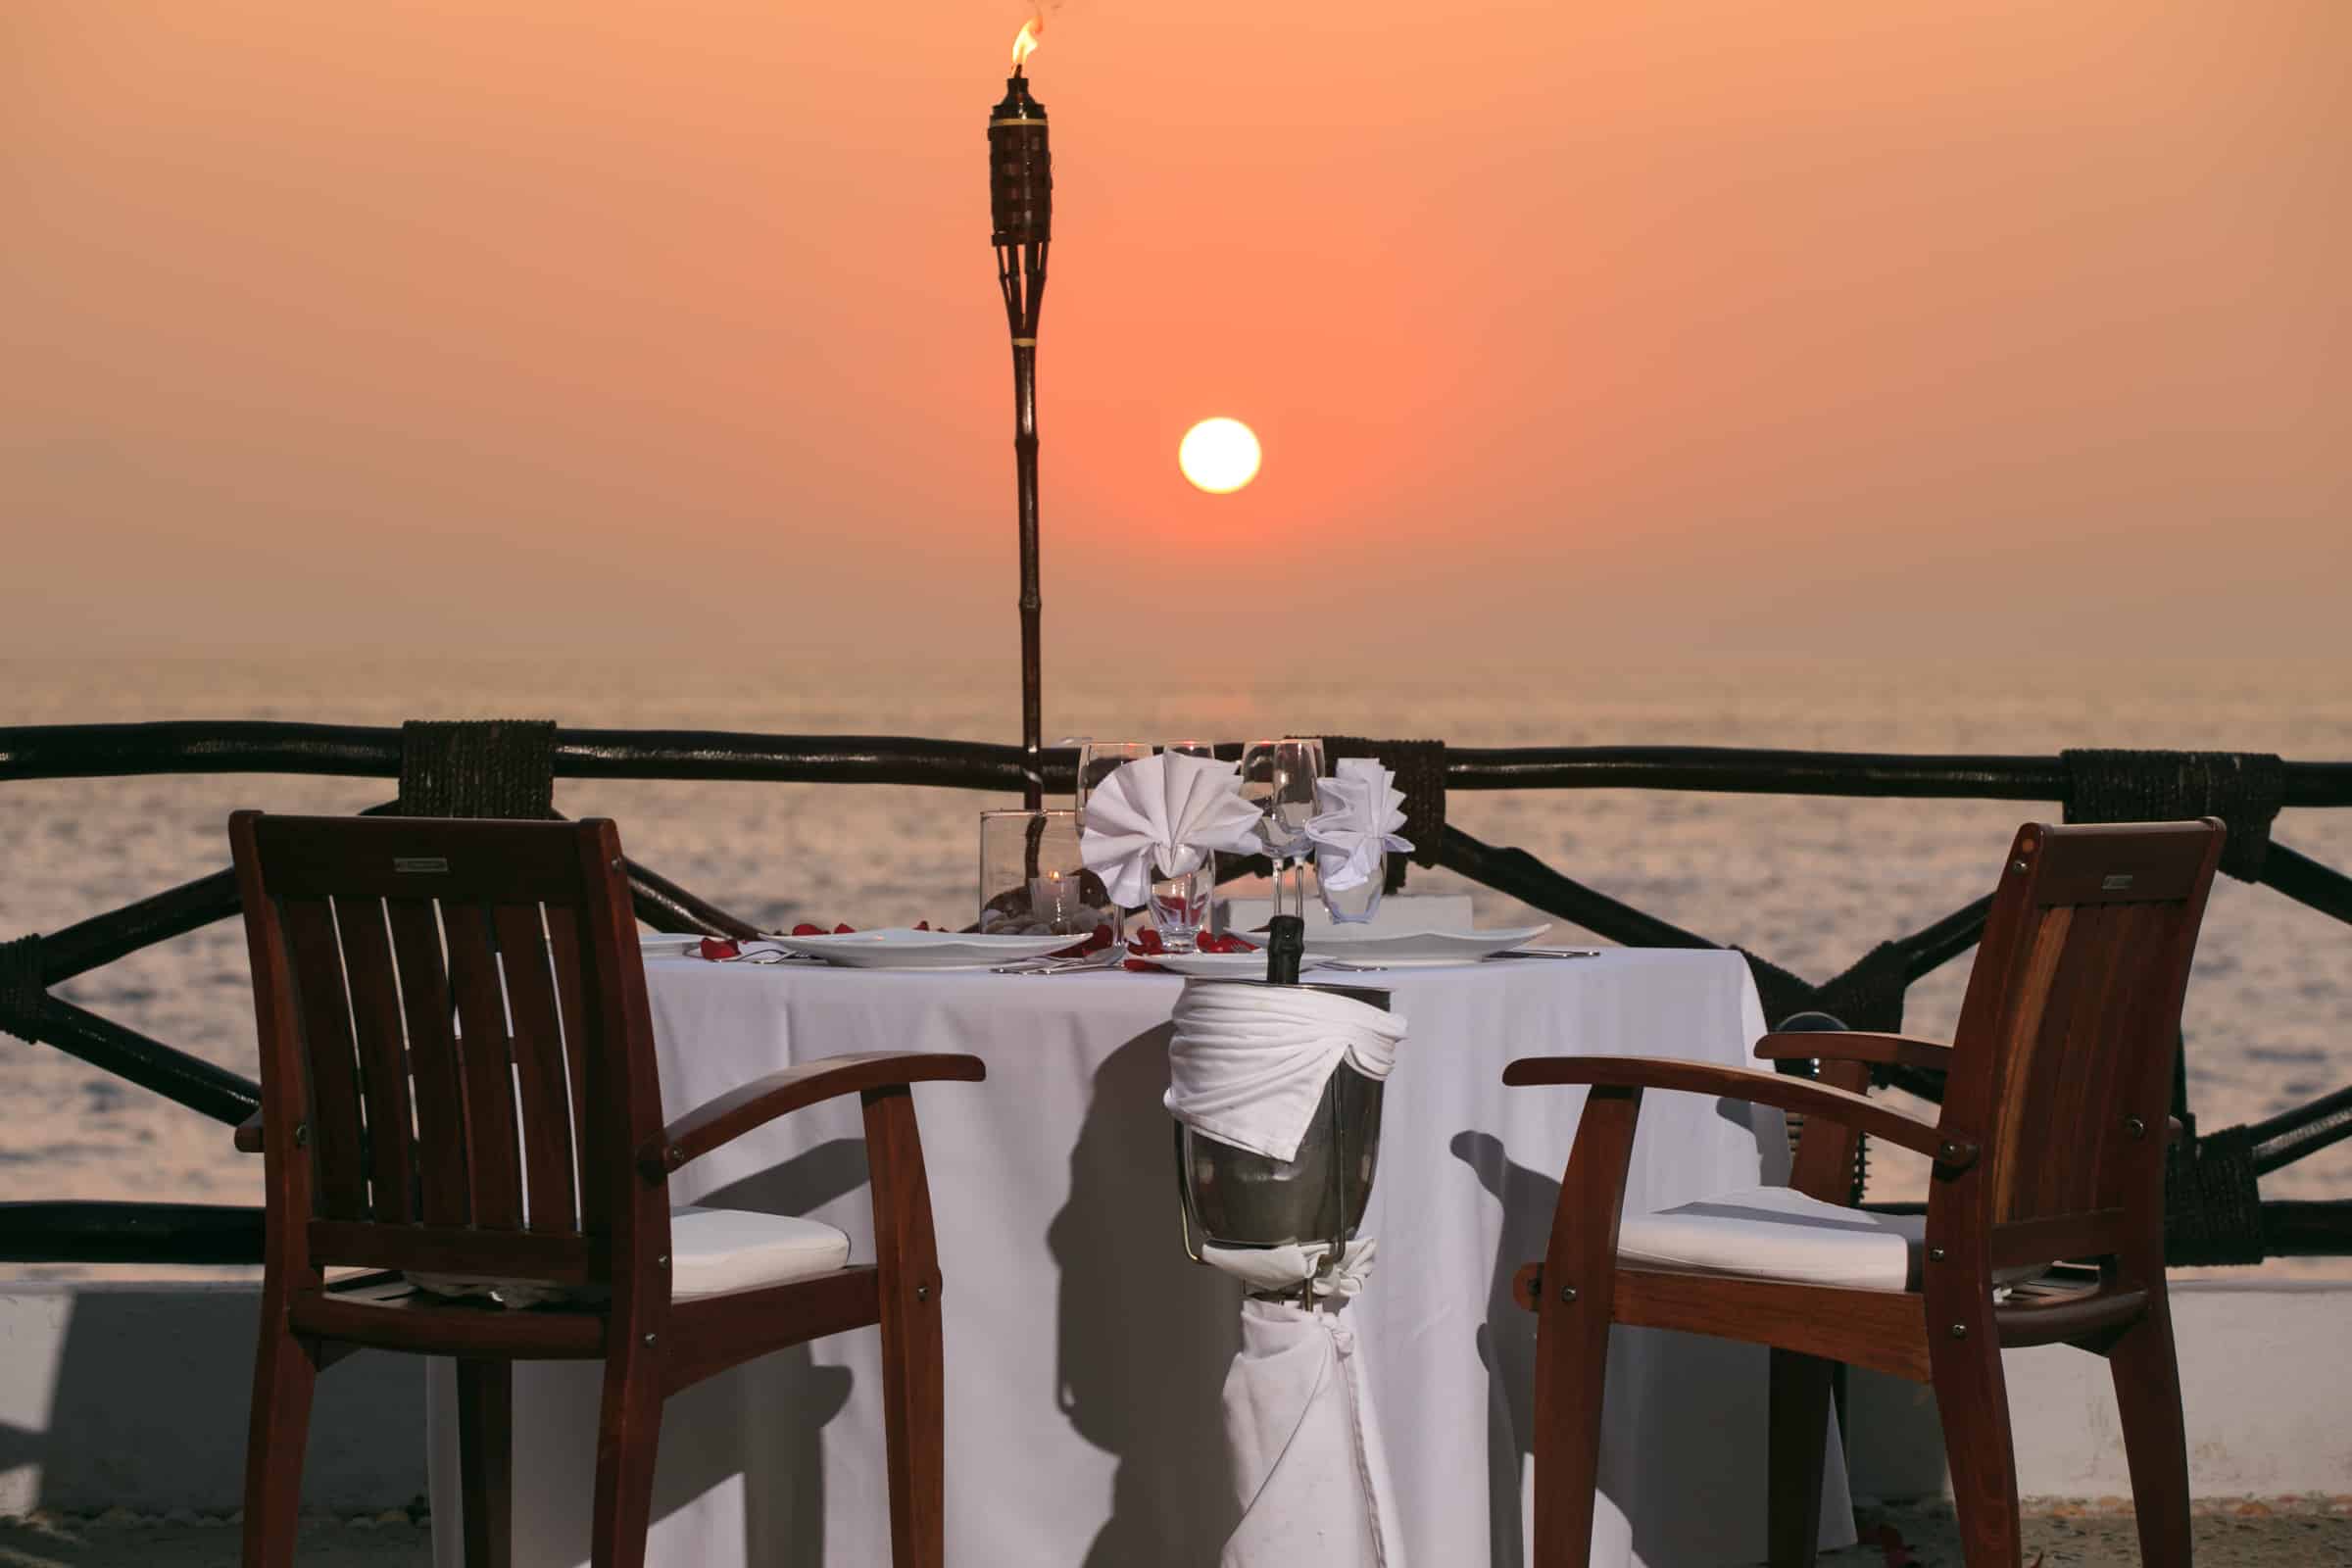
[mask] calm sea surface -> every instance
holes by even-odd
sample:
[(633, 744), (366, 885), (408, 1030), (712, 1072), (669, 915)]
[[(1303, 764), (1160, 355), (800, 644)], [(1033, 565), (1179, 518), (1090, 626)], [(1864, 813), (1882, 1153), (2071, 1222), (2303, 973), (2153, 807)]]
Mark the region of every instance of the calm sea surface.
[[(1129, 671), (1058, 681), (1049, 692), (1048, 737), (1343, 733), (1440, 737), (1461, 745), (1692, 744), (1928, 752), (2052, 753), (2067, 745), (2271, 750), (2298, 760), (2352, 760), (2352, 665), (2162, 665), (1984, 668), (1774, 662), (1694, 667), (1451, 667), (1437, 675), (1290, 682), (1177, 673), (1138, 690)], [(1450, 816), (1486, 842), (1523, 847), (1571, 875), (1715, 940), (1743, 945), (1816, 979), (1982, 894), (2017, 822), (2057, 807), (1595, 792), (1457, 795)], [(0, 725), (250, 717), (386, 725), (417, 717), (545, 716), (565, 724), (1013, 739), (1018, 727), (1012, 668), (753, 664), (582, 662), (557, 659), (461, 663), (298, 660), (56, 663), (0, 661)], [(975, 901), (976, 812), (1003, 798), (936, 790), (741, 784), (559, 784), (561, 810), (616, 817), (636, 858), (765, 925), (805, 918), (860, 925), (969, 920)], [(63, 926), (226, 864), (224, 818), (233, 808), (348, 813), (390, 798), (389, 781), (237, 776), (0, 783), (0, 939)], [(2192, 1104), (2207, 1127), (2256, 1118), (2352, 1082), (2352, 932), (2262, 889), (2224, 880), (2216, 889), (2187, 1006)], [(258, 1202), (259, 1163), (230, 1152), (227, 1130), (45, 1048), (0, 1038), (0, 1198), (141, 1198)], [(242, 929), (231, 920), (112, 965), (63, 988), (74, 1001), (248, 1075), (256, 1064)], [(2282, 812), (2275, 837), (2330, 864), (2352, 867), (2352, 810)], [(2352, 1142), (2264, 1180), (2272, 1197), (2352, 1197)], [(1947, 1035), (1966, 974), (1962, 962), (1913, 989), (1907, 1023), (1915, 1034)], [(1480, 889), (1480, 923), (1518, 921), (1523, 907)], [(1415, 870), (1414, 890), (1448, 891), (1456, 879)], [(1917, 1180), (1888, 1160), (1889, 1194)]]

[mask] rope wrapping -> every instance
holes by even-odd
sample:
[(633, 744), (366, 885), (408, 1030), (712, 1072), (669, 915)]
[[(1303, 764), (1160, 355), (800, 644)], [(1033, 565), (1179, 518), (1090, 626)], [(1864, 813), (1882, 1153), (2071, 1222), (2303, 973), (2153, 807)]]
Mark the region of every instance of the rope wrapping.
[(2248, 1128), (2235, 1127), (2182, 1141), (2167, 1150), (2165, 1184), (2167, 1262), (2175, 1266), (2261, 1263), (2267, 1253), (2252, 1137)]
[(41, 937), (36, 933), (0, 943), (0, 1030), (30, 1043), (40, 1043), (35, 1032), (37, 1016), (48, 996), (41, 975)]
[(556, 726), (552, 720), (484, 720), (480, 721), (413, 721), (403, 725), (399, 808), (406, 816), (542, 820), (552, 818)]
[(2285, 763), (2275, 754), (2170, 751), (2070, 750), (2061, 754), (2069, 779), (2064, 819), (2071, 824), (2183, 820), (2213, 815), (2229, 828), (2219, 869), (2243, 881), (2259, 881), (2270, 841), (2270, 829), (2281, 804)]
[(1885, 942), (1873, 948), (1845, 971), (1817, 986), (1744, 949), (1736, 949), (1751, 967), (1769, 1027), (1778, 1028), (1781, 1021), (1802, 1011), (1828, 1012), (1852, 1031), (1901, 1033), (1906, 989), (1910, 981), (1908, 951), (1894, 942)]

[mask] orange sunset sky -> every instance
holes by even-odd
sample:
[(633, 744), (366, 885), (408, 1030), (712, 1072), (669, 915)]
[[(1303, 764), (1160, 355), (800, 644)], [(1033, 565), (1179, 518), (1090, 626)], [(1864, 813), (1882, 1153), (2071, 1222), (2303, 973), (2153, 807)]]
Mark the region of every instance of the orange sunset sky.
[[(1040, 339), (1049, 663), (1196, 630), (1210, 648), (1313, 632), (1333, 649), (1423, 658), (1933, 653), (2342, 656), (2352, 478), (2352, 4), (2328, 0), (1715, 0), (1221, 5), (1066, 0), (1032, 67), (1055, 130), (1056, 240)], [(1008, 355), (990, 250), (983, 131), (1024, 6), (1004, 0), (855, 4), (15, 0), (0, 8), (0, 653), (392, 647), (775, 651), (882, 644), (921, 658), (1011, 657), (1015, 590)], [(1185, 427), (1217, 413), (1248, 419), (1265, 441), (1263, 476), (1235, 497), (1194, 492), (1173, 461)]]

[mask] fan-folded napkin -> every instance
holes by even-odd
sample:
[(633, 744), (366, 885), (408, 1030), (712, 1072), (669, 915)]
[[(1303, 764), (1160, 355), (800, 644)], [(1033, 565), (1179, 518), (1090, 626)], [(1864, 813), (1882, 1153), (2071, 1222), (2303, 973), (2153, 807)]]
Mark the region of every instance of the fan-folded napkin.
[(1262, 847), (1255, 833), (1261, 811), (1240, 796), (1236, 763), (1171, 752), (1127, 762), (1108, 775), (1087, 797), (1080, 852), (1085, 865), (1102, 878), (1113, 903), (1129, 907), (1147, 905), (1154, 875), (1180, 876), (1199, 868), (1213, 851), (1250, 855)]
[(1302, 987), (1247, 985), (1194, 979), (1186, 984), (1174, 1008), (1169, 1088), (1162, 1102), (1177, 1120), (1218, 1141), (1275, 1159), (1293, 1160), (1331, 1074), (1342, 1061), (1372, 1079), (1386, 1080), (1406, 1028), (1403, 1018), (1345, 996)]
[(1323, 887), (1339, 893), (1361, 886), (1379, 872), (1381, 852), (1409, 852), (1415, 847), (1398, 833), (1404, 822), (1404, 794), (1394, 787), (1394, 774), (1375, 759), (1338, 760), (1334, 776), (1315, 781), (1317, 812), (1309, 821), (1305, 833), (1314, 847), (1318, 877)]

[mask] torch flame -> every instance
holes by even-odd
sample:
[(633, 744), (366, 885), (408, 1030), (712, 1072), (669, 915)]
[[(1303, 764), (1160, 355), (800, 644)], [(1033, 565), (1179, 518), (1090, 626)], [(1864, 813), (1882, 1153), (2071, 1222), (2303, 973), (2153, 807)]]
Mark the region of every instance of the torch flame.
[(1040, 19), (1034, 18), (1024, 24), (1017, 34), (1012, 49), (1012, 68), (1015, 74), (1020, 73), (1029, 57), (1038, 46), (1042, 23)]

